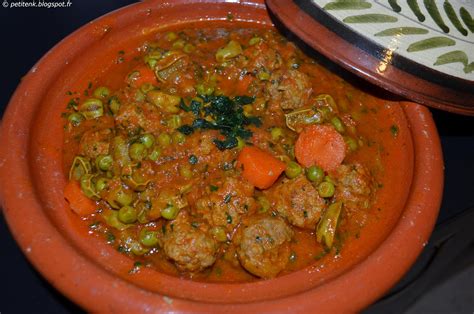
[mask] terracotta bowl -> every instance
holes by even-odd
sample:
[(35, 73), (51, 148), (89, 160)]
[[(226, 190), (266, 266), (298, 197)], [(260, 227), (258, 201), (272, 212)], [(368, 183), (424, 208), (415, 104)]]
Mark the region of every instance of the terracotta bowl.
[[(63, 190), (66, 180), (62, 159), (63, 121), (60, 116), (68, 99), (67, 88), (86, 86), (91, 78), (99, 76), (113, 65), (118, 50), (124, 45), (133, 45), (157, 30), (185, 24), (191, 27), (200, 27), (205, 20), (213, 23), (238, 23), (244, 26), (272, 25), (265, 6), (260, 0), (235, 2), (188, 0), (179, 0), (172, 3), (148, 1), (130, 6), (104, 16), (80, 29), (62, 41), (40, 60), (23, 79), (11, 100), (3, 119), (0, 137), (0, 191), (5, 216), (15, 238), (30, 261), (55, 287), (81, 306), (93, 311), (138, 312), (154, 311), (193, 312), (225, 311), (236, 312), (277, 311), (308, 312), (316, 308), (320, 311), (357, 311), (372, 303), (397, 282), (413, 263), (428, 240), (438, 213), (442, 194), (443, 176), (442, 154), (438, 135), (429, 111), (425, 107), (409, 102), (395, 103), (403, 149), (392, 157), (387, 173), (396, 177), (393, 195), (386, 196), (390, 212), (377, 228), (379, 235), (362, 238), (351, 259), (343, 259), (333, 267), (328, 269), (309, 267), (274, 279), (257, 281), (252, 283), (204, 283), (177, 278), (146, 268), (133, 275), (128, 274), (134, 262), (99, 239), (89, 235), (87, 227), (69, 209), (63, 197)], [(226, 20), (229, 12), (235, 17), (232, 22)]]

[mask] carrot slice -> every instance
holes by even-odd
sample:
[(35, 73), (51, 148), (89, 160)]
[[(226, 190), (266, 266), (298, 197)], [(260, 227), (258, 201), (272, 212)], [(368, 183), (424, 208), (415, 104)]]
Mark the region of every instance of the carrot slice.
[(341, 164), (345, 157), (346, 149), (346, 145), (342, 136), (332, 126), (326, 125), (312, 125), (303, 129), (298, 138), (295, 144), (295, 156), (299, 163), (306, 167), (317, 165), (321, 167), (326, 171), (330, 171), (335, 169)]
[(286, 167), (285, 163), (279, 160), (269, 153), (255, 146), (245, 146), (239, 154), (237, 161), (239, 167), (242, 167), (243, 177), (258, 188), (263, 189), (269, 188), (278, 178), (285, 169)]
[(66, 185), (64, 191), (64, 196), (70, 205), (71, 209), (76, 213), (81, 216), (85, 216), (93, 213), (96, 211), (97, 207), (94, 201), (88, 198), (84, 195), (80, 186), (79, 182), (75, 180), (70, 180)]
[(151, 70), (148, 66), (144, 65), (141, 66), (137, 68), (129, 74), (128, 79), (130, 79), (132, 83), (135, 87), (139, 87), (144, 84), (147, 83), (155, 83), (156, 81), (156, 77), (154, 71)]

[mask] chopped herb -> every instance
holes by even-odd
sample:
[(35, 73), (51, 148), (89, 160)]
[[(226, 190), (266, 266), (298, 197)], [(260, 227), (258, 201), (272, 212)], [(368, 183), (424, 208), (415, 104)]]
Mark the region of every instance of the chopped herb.
[(222, 274), (222, 269), (220, 267), (216, 267), (215, 270), (216, 276), (220, 277)]
[(89, 229), (91, 230), (95, 230), (96, 229), (100, 226), (100, 222), (96, 221), (97, 222), (94, 222), (89, 225)]
[(218, 187), (214, 185), (210, 185), (210, 191), (212, 191), (213, 192), (218, 190)]
[(113, 234), (109, 232), (109, 233), (106, 234), (106, 237), (107, 243), (112, 244), (115, 242), (115, 238), (114, 234)]
[(68, 103), (66, 108), (69, 109), (74, 109), (72, 108), (76, 109), (78, 106), (79, 105), (77, 99), (71, 99)]
[(261, 237), (257, 235), (255, 239), (256, 239), (257, 242), (260, 242), (261, 241)]
[(398, 126), (397, 125), (393, 125), (390, 127), (390, 131), (393, 137), (397, 137), (399, 130)]
[(308, 218), (308, 213), (305, 209), (305, 211), (303, 211), (303, 214), (304, 218)]
[(194, 228), (198, 228), (199, 227), (199, 223), (197, 222), (191, 222), (191, 226)]
[(183, 125), (177, 130), (185, 135), (191, 135), (196, 129), (207, 130), (217, 130), (225, 137), (222, 139), (215, 138), (212, 142), (221, 150), (236, 148), (238, 144), (237, 136), (244, 140), (248, 139), (252, 136), (252, 132), (245, 127), (254, 125), (258, 127), (262, 125), (259, 117), (253, 116), (248, 116), (244, 115), (242, 106), (253, 103), (254, 98), (247, 96), (238, 96), (232, 99), (225, 96), (199, 95), (203, 102), (193, 100), (188, 107), (184, 102), (180, 102), (180, 108), (187, 112), (191, 111), (195, 115), (195, 119), (191, 125)]
[(119, 51), (118, 52), (119, 55), (124, 55), (125, 53), (125, 51), (123, 50), (121, 50)]
[(192, 154), (189, 158), (189, 163), (193, 165), (197, 164), (198, 163), (198, 159), (197, 156), (193, 155)]
[(226, 213), (227, 217), (226, 215), (226, 219), (228, 224), (232, 224), (232, 220), (233, 222), (232, 217), (230, 214)]
[(232, 196), (231, 194), (227, 194), (224, 198), (224, 203), (226, 204), (230, 202)]
[(226, 18), (227, 18), (228, 21), (232, 21), (234, 18), (233, 14), (232, 13), (228, 13)]
[(167, 234), (166, 233), (166, 225), (163, 224), (161, 228), (163, 235)]
[(143, 266), (141, 262), (137, 261), (133, 264), (133, 268), (129, 271), (129, 274), (133, 274), (138, 272), (142, 266)]
[(126, 252), (126, 250), (124, 246), (119, 245), (117, 248), (117, 251), (121, 253), (122, 253)]

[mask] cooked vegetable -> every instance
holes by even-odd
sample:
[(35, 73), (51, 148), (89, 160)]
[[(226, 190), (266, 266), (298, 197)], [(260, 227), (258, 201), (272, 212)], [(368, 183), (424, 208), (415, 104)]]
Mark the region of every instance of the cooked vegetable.
[(335, 202), (330, 205), (325, 212), (318, 225), (316, 231), (317, 241), (323, 244), (328, 248), (332, 248), (334, 241), (336, 231), (343, 205), (342, 202)]
[(74, 180), (70, 180), (66, 185), (64, 191), (64, 197), (68, 202), (72, 210), (76, 213), (81, 216), (85, 216), (89, 215), (93, 213), (97, 210), (97, 206), (95, 202), (86, 196), (83, 192), (78, 181)]
[(261, 189), (269, 188), (278, 178), (282, 172), (286, 169), (286, 165), (269, 153), (256, 147), (248, 146), (243, 148), (239, 155), (238, 160), (239, 167), (242, 167), (242, 176), (255, 186)]
[(156, 82), (156, 77), (154, 72), (147, 66), (144, 65), (139, 67), (133, 71), (128, 75), (128, 82), (134, 86), (136, 87), (140, 87), (142, 85), (146, 83), (152, 83)]
[(98, 99), (92, 98), (90, 98), (86, 100), (79, 106), (79, 110), (84, 117), (88, 120), (97, 118), (102, 116), (104, 112), (103, 105), (102, 101)]
[(334, 127), (326, 125), (313, 125), (305, 128), (300, 134), (295, 144), (295, 155), (299, 163), (306, 167), (317, 165), (321, 167), (326, 171), (331, 171), (341, 164), (345, 157), (346, 145), (342, 136), (336, 131)]

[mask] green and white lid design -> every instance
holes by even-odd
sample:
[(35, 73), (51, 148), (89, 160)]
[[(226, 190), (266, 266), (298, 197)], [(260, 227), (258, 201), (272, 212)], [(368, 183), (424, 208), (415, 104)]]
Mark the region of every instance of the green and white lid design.
[(463, 80), (474, 81), (474, 0), (375, 0), (371, 1), (361, 0), (309, 0), (317, 7), (339, 23), (358, 35), (366, 39), (369, 44), (376, 45), (384, 48), (378, 57), (381, 61), (377, 71), (384, 72), (387, 65), (392, 63), (394, 57), (398, 56), (428, 68)]

